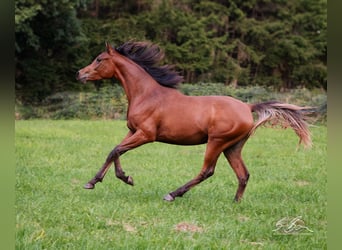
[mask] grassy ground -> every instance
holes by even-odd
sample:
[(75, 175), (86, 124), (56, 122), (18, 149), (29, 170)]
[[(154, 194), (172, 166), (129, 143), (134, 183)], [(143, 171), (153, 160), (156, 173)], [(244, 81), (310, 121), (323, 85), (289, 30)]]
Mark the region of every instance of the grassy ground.
[[(312, 127), (314, 147), (310, 150), (296, 149), (298, 140), (293, 131), (262, 128), (247, 142), (243, 154), (251, 176), (243, 201), (238, 204), (232, 202), (237, 186), (237, 179), (222, 155), (220, 158), (214, 176), (171, 203), (162, 200), (163, 196), (186, 182), (196, 175), (200, 170), (205, 146), (184, 147), (156, 143), (145, 145), (122, 156), (121, 161), (125, 172), (134, 178), (135, 186), (131, 187), (116, 179), (113, 170), (109, 171), (103, 182), (98, 184), (94, 190), (85, 190), (81, 187), (97, 172), (111, 149), (120, 142), (127, 131), (124, 121), (67, 121), (34, 120), (30, 121), (16, 121), (16, 249), (201, 249), (326, 249), (327, 229), (327, 153), (326, 136), (327, 130), (325, 126)], [(298, 232), (291, 229), (291, 219)], [(291, 234), (285, 233), (284, 228), (290, 228)]]

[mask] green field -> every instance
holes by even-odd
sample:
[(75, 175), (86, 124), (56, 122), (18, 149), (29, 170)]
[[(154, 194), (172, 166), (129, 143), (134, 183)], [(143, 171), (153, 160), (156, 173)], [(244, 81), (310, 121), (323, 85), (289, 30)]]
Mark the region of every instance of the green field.
[[(103, 182), (98, 184), (94, 190), (86, 190), (82, 187), (98, 170), (113, 147), (120, 142), (127, 131), (124, 121), (70, 121), (30, 120), (15, 122), (16, 178), (15, 206), (16, 212), (16, 249), (162, 249), (327, 249), (327, 130), (326, 126), (315, 126), (311, 128), (314, 144), (312, 149), (306, 150), (297, 147), (298, 139), (292, 130), (261, 128), (248, 141), (243, 152), (245, 162), (251, 175), (242, 203), (232, 203), (237, 186), (237, 179), (223, 156), (219, 159), (214, 176), (192, 189), (182, 197), (170, 203), (162, 200), (164, 195), (182, 185), (200, 172), (205, 145), (188, 147), (154, 143), (146, 145), (127, 153), (120, 158), (125, 173), (134, 177), (135, 187), (126, 185), (115, 177), (112, 167)], [(282, 219), (292, 221), (296, 218), (301, 218), (300, 222), (301, 230), (287, 233), (275, 225)], [(288, 223), (284, 227), (289, 228), (292, 226)]]

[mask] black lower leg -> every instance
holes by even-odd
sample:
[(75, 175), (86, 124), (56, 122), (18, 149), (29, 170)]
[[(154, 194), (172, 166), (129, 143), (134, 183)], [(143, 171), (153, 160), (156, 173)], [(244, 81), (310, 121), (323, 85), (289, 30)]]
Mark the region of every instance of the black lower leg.
[(210, 168), (209, 168), (202, 172), (195, 178), (187, 183), (176, 190), (164, 196), (164, 200), (168, 201), (172, 201), (177, 197), (181, 197), (193, 187), (211, 176), (214, 174), (214, 167)]
[(117, 154), (117, 156), (114, 161), (115, 169), (115, 174), (117, 178), (118, 178), (127, 184), (134, 186), (133, 178), (130, 176), (126, 176), (124, 171), (122, 170), (119, 158), (119, 156), (123, 154), (126, 151), (122, 151), (122, 152)]
[(95, 178), (93, 178), (86, 184), (84, 186), (85, 189), (92, 189), (94, 188), (96, 183), (98, 182), (102, 182), (102, 181), (104, 177), (105, 172), (107, 171), (105, 166), (93, 177)]
[(187, 184), (170, 193), (166, 195), (165, 195), (163, 199), (167, 201), (171, 201), (175, 200), (176, 197), (181, 197), (188, 191), (189, 191), (190, 188)]
[(235, 196), (234, 200), (235, 202), (239, 202), (240, 201), (242, 197), (248, 182), (249, 178), (249, 176), (250, 176), (248, 172), (247, 173), (245, 178), (239, 178), (239, 184), (238, 189)]
[(94, 188), (96, 183), (98, 182), (102, 182), (103, 179), (115, 157), (117, 153), (116, 148), (112, 150), (107, 157), (107, 158), (101, 169), (98, 172), (84, 187), (86, 189), (92, 189)]
[(128, 184), (133, 186), (134, 185), (133, 178), (130, 176), (125, 176), (125, 172), (122, 171), (122, 169), (115, 168), (116, 177), (118, 178), (127, 184)]

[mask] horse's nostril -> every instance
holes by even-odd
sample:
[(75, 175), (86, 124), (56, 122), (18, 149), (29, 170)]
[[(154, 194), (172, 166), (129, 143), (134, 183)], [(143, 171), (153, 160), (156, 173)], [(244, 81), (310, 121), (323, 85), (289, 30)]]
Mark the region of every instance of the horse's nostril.
[(79, 73), (79, 71), (77, 71), (75, 76), (76, 78), (77, 79), (78, 79)]

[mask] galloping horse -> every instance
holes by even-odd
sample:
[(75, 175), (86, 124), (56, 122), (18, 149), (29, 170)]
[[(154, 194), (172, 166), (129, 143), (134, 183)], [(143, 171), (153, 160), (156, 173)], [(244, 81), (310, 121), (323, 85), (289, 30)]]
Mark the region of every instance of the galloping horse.
[[(187, 96), (178, 91), (176, 87), (183, 79), (170, 65), (159, 65), (164, 55), (159, 46), (148, 42), (135, 42), (129, 41), (115, 49), (106, 42), (106, 51), (98, 55), (93, 62), (76, 73), (76, 78), (83, 82), (104, 79), (116, 78), (120, 81), (128, 100), (127, 123), (129, 131), (125, 138), (111, 151), (99, 172), (83, 187), (87, 189), (93, 189), (96, 183), (102, 181), (110, 166), (114, 162), (116, 177), (129, 185), (133, 185), (133, 180), (131, 176), (126, 176), (120, 164), (119, 157), (126, 152), (147, 143), (155, 141), (180, 145), (188, 145), (207, 144), (202, 169), (196, 177), (174, 191), (164, 196), (164, 200), (173, 201), (176, 197), (180, 197), (196, 185), (213, 175), (218, 158), (222, 152), (237, 176), (238, 186), (234, 201), (239, 201), (242, 197), (249, 178), (249, 173), (241, 157), (241, 151), (246, 141), (260, 125), (267, 123), (292, 128), (306, 147), (312, 145), (305, 114), (305, 108), (294, 105), (272, 101), (255, 104), (247, 104), (228, 96)], [(251, 112), (256, 112), (258, 119), (255, 123)]]

